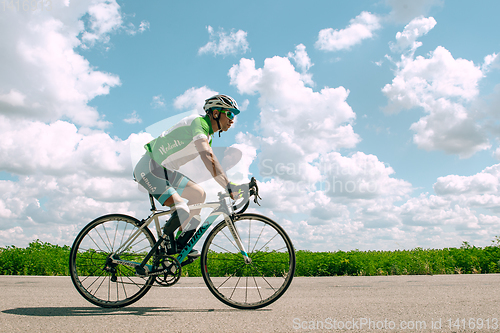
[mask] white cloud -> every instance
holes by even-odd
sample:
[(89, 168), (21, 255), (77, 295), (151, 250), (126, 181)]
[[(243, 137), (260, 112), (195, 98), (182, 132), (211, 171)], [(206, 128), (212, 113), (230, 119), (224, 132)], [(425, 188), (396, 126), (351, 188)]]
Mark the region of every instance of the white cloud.
[[(144, 204), (147, 200), (147, 196), (139, 191), (130, 177), (89, 177), (88, 175), (76, 174), (64, 176), (36, 175), (21, 178), (18, 182), (2, 181), (1, 188), (10, 187), (8, 192), (3, 192), (0, 196), (0, 207), (4, 206), (10, 213), (7, 218), (0, 218), (0, 244), (14, 244), (18, 246), (26, 246), (28, 242), (32, 241), (38, 238), (56, 244), (65, 244), (69, 245), (83, 226), (98, 216), (108, 213), (120, 212), (132, 215), (139, 213), (146, 217), (148, 213)], [(9, 235), (13, 233), (23, 232), (18, 239), (9, 239)], [(43, 207), (39, 203), (45, 197)], [(2, 234), (2, 230), (7, 232)]]
[[(296, 247), (314, 250), (400, 248), (458, 246), (462, 240), (489, 242), (500, 226), (500, 197), (498, 193), (499, 169), (496, 165), (470, 177), (453, 175), (439, 178), (434, 186), (435, 195), (424, 194), (419, 197), (407, 199), (413, 187), (407, 182), (397, 178), (397, 173), (376, 156), (359, 152), (344, 155), (344, 149), (355, 149), (360, 138), (354, 131), (355, 114), (348, 103), (349, 91), (343, 87), (316, 89), (308, 72), (313, 63), (301, 43), (287, 57), (267, 58), (262, 68), (256, 68), (253, 59), (243, 59), (229, 71), (231, 82), (242, 94), (257, 95), (259, 103), (246, 112), (260, 111), (257, 134), (240, 133), (234, 146), (243, 152), (241, 162), (228, 172), (232, 181), (245, 182), (250, 175), (250, 164), (260, 161), (263, 212), (279, 221), (291, 236)], [(97, 216), (114, 211), (137, 216), (147, 216), (147, 197), (131, 179), (133, 162), (151, 137), (147, 134), (131, 135), (126, 141), (111, 137), (98, 128), (106, 125), (97, 110), (87, 105), (92, 98), (109, 93), (110, 88), (121, 84), (116, 75), (98, 70), (74, 50), (79, 47), (108, 42), (114, 32), (125, 27), (115, 2), (80, 1), (63, 8), (63, 4), (54, 3), (54, 12), (28, 16), (6, 16), (0, 27), (9, 32), (0, 44), (0, 170), (16, 175), (19, 180), (0, 180), (0, 243), (22, 246), (37, 238), (57, 244), (70, 244), (83, 225)], [(465, 156), (486, 145), (469, 107), (478, 97), (478, 70), (484, 74), (497, 66), (499, 58), (494, 54), (485, 57), (483, 64), (479, 67), (463, 59), (454, 59), (447, 50), (439, 48), (425, 57), (407, 57), (398, 62), (395, 78), (387, 93), (394, 112), (417, 106), (428, 113), (412, 126), (417, 144), (424, 149), (439, 149)], [(188, 89), (173, 102), (176, 108), (201, 110), (204, 99), (217, 93), (206, 87)], [(402, 51), (418, 47), (417, 39), (430, 27), (423, 21), (411, 34), (409, 26), (396, 41)], [(89, 14), (87, 30), (79, 19), (89, 7), (100, 3), (93, 17)], [(165, 101), (161, 95), (153, 96), (152, 106), (165, 106)], [(499, 104), (493, 99), (487, 113), (493, 115)], [(214, 32), (215, 55), (221, 43)], [(139, 119), (136, 113), (127, 118), (132, 122)], [(148, 28), (144, 22), (136, 31)], [(80, 40), (85, 35), (87, 45)], [(326, 191), (328, 181), (332, 191)]]
[(451, 154), (456, 154), (463, 158), (467, 158), (479, 151), (489, 149), (491, 145), (485, 132), (477, 123), (476, 121), (461, 104), (450, 102), (443, 97), (432, 103), (432, 108), (429, 115), (423, 117), (417, 122), (411, 125), (410, 129), (414, 131), (414, 141), (418, 147), (429, 151), (434, 150), (441, 150)]
[(360, 43), (363, 39), (373, 38), (373, 32), (381, 28), (380, 22), (380, 18), (376, 15), (367, 12), (363, 12), (353, 19), (350, 20), (350, 24), (347, 28), (339, 30), (335, 30), (331, 28), (324, 29), (319, 32), (318, 39), (315, 45), (317, 49), (328, 51), (338, 51), (344, 49), (349, 49), (353, 46)]
[(248, 107), (250, 103), (251, 102), (247, 99), (245, 99), (242, 103), (238, 103), (239, 109), (241, 111), (245, 111)]
[(147, 21), (141, 21), (139, 28), (139, 32), (141, 32), (141, 33), (145, 31), (150, 29), (150, 23)]
[(154, 108), (161, 108), (165, 106), (165, 100), (161, 94), (159, 95), (153, 96), (153, 98), (151, 104)]
[(396, 44), (390, 43), (391, 50), (395, 52), (400, 51), (404, 51), (408, 49), (413, 53), (416, 49), (422, 45), (422, 43), (415, 41), (420, 37), (426, 34), (433, 29), (436, 24), (437, 23), (433, 17), (426, 18), (424, 17), (419, 17), (412, 20), (409, 24), (405, 26), (403, 32), (398, 32), (396, 35)]
[(411, 199), (401, 206), (401, 214), (404, 224), (412, 226), (422, 226), (426, 227), (433, 226), (439, 226), (443, 227), (449, 225), (454, 231), (468, 229), (479, 229), (478, 219), (470, 208), (462, 207), (442, 198), (435, 196), (427, 196), (423, 193), (420, 197)]
[(212, 53), (216, 56), (217, 55), (222, 55), (224, 56), (233, 54), (243, 53), (243, 54), (247, 52), (249, 48), (249, 45), (246, 39), (247, 34), (248, 33), (242, 30), (238, 30), (237, 32), (231, 31), (229, 36), (221, 27), (217, 33), (213, 31), (215, 30), (210, 26), (207, 27), (209, 35), (209, 41), (207, 44), (200, 48), (198, 52), (199, 54)]
[(62, 4), (54, 4), (53, 11), (40, 13), (36, 15), (6, 15), (0, 22), (0, 31), (11, 31), (6, 38), (2, 39), (0, 70), (3, 74), (0, 80), (0, 113), (12, 117), (28, 117), (43, 121), (54, 121), (65, 116), (79, 125), (105, 127), (108, 123), (102, 120), (96, 109), (86, 103), (98, 95), (108, 94), (111, 87), (119, 86), (121, 80), (115, 75), (97, 70), (91, 66), (85, 58), (73, 50), (83, 44), (77, 37), (82, 31), (83, 26), (79, 19), (85, 12), (85, 2), (61, 8)]
[[(275, 57), (265, 60), (262, 68), (256, 68), (254, 59), (243, 59), (228, 72), (232, 83), (240, 93), (258, 95), (260, 119), (256, 126), (258, 136), (242, 133), (237, 136), (238, 143), (246, 145), (259, 154), (249, 156), (249, 160), (259, 161), (261, 183), (262, 209), (286, 228), (297, 247), (315, 250), (397, 248), (459, 246), (463, 240), (487, 244), (500, 219), (496, 216), (500, 202), (497, 189), (499, 174), (487, 169), (484, 174), (465, 181), (466, 177), (452, 178), (439, 178), (435, 186), (436, 195), (423, 194), (415, 198), (409, 197), (414, 189), (410, 183), (396, 177), (396, 171), (373, 155), (357, 152), (344, 156), (338, 151), (340, 147), (354, 149), (359, 139), (349, 126), (356, 116), (347, 103), (348, 91), (343, 88), (324, 88), (316, 92), (305, 85), (304, 79), (287, 58)], [(462, 59), (455, 60), (444, 47), (427, 58), (408, 58), (408, 63), (400, 62), (397, 74), (414, 89), (402, 90), (414, 94), (408, 98), (407, 107), (427, 105), (433, 111), (414, 125), (417, 143), (427, 149), (441, 149), (465, 155), (484, 143), (476, 127), (466, 127), (474, 124), (462, 104), (477, 97), (477, 81), (481, 78), (480, 70), (472, 63)], [(421, 78), (422, 89), (418, 89), (414, 78)], [(310, 117), (310, 110), (315, 110), (316, 118)], [(474, 149), (468, 151), (463, 148), (468, 145)], [(385, 241), (383, 246), (379, 241), (382, 237)], [(483, 210), (480, 214), (475, 208)]]
[(175, 98), (174, 103), (174, 107), (178, 109), (196, 109), (200, 113), (204, 113), (203, 108), (206, 99), (218, 94), (218, 92), (212, 90), (205, 86), (198, 88), (191, 88), (187, 90), (181, 95)]
[[(363, 248), (375, 243), (375, 237), (386, 237), (403, 238), (402, 232), (396, 229), (401, 223), (394, 201), (406, 199), (412, 190), (411, 184), (393, 177), (395, 172), (391, 167), (385, 165), (375, 156), (357, 152), (345, 157), (338, 152), (341, 148), (354, 148), (360, 139), (351, 126), (356, 116), (346, 101), (349, 93), (344, 87), (326, 88), (316, 91), (306, 86), (302, 74), (296, 71), (288, 58), (276, 56), (265, 60), (263, 68), (256, 68), (254, 59), (243, 59), (229, 71), (231, 82), (243, 94), (259, 94), (260, 121), (256, 125), (258, 136), (241, 132), (237, 137), (238, 143), (257, 148), (258, 155), (250, 156), (259, 161), (259, 170), (262, 181), (259, 185), (264, 212), (277, 220), (286, 228), (297, 247), (315, 250), (333, 250), (341, 248)], [(306, 59), (305, 48), (297, 48), (296, 53), (287, 55), (293, 59), (301, 51), (301, 59)], [(299, 63), (308, 65), (309, 61), (296, 61), (299, 69), (307, 68), (307, 65), (300, 67)], [(350, 243), (341, 241), (348, 238)]]
[[(344, 87), (332, 88), (324, 88), (317, 92), (305, 86), (303, 79), (295, 70), (287, 58), (274, 57), (265, 60), (263, 68), (256, 69), (254, 60), (244, 59), (230, 69), (231, 84), (235, 85), (241, 93), (259, 94), (260, 120), (257, 126), (260, 136), (251, 138), (252, 145), (259, 146), (260, 174), (274, 186), (293, 187), (300, 193), (317, 192), (325, 192), (327, 196), (354, 198), (361, 197), (370, 198), (390, 196), (400, 198), (408, 194), (411, 188), (410, 184), (389, 177), (395, 171), (386, 166), (374, 156), (358, 152), (349, 157), (344, 157), (337, 152), (340, 148), (354, 148), (360, 139), (354, 132), (351, 123), (356, 117), (346, 100), (349, 92)], [(336, 193), (333, 185), (343, 183)], [(241, 142), (248, 135), (238, 137)], [(287, 197), (287, 202), (294, 202)]]
[(297, 65), (302, 72), (307, 72), (313, 64), (305, 49), (307, 48), (302, 44), (298, 44), (300, 45), (297, 45), (294, 53), (290, 52), (288, 53), (288, 57), (294, 60)]
[(142, 120), (137, 113), (138, 112), (134, 110), (130, 116), (130, 117), (123, 120), (125, 122), (129, 124), (143, 123), (142, 122)]
[(262, 69), (256, 69), (254, 59), (241, 58), (239, 64), (232, 67), (229, 72), (229, 75), (231, 79), (231, 84), (236, 86), (241, 94), (253, 94), (257, 93), (259, 85), (262, 79)]
[(297, 45), (294, 53), (290, 52), (288, 54), (288, 58), (293, 59), (296, 64), (301, 71), (301, 78), (303, 82), (307, 84), (312, 86), (314, 83), (312, 79), (312, 74), (308, 73), (308, 71), (313, 64), (306, 51), (306, 47), (302, 44)]
[[(231, 147), (239, 150), (242, 154), (241, 160), (231, 169), (227, 173), (227, 175), (232, 182), (239, 184), (247, 183), (250, 181), (251, 175), (249, 171), (251, 165), (255, 159), (257, 155), (257, 149), (252, 145), (247, 143), (243, 143), (244, 139), (237, 139), (237, 143), (232, 145)], [(225, 161), (221, 161), (222, 164)], [(242, 136), (241, 132), (239, 135)]]
[(499, 69), (500, 67), (500, 58), (497, 53), (492, 53), (494, 54), (488, 55), (484, 58), (484, 62), (481, 68), (484, 73), (486, 73), (490, 71), (493, 68)]
[(432, 231), (433, 237), (442, 247), (444, 243), (457, 244), (464, 240), (486, 244), (496, 235), (500, 224), (499, 211), (500, 197), (499, 187), (500, 179), (500, 165), (497, 164), (486, 168), (477, 174), (470, 176), (449, 175), (444, 177), (439, 177), (434, 185), (434, 190), (437, 195), (422, 194), (418, 197), (409, 200), (401, 206), (401, 217), (404, 224), (413, 228), (420, 228), (420, 232), (427, 232)]
[(464, 59), (455, 59), (448, 50), (440, 45), (426, 57), (420, 56), (414, 58), (414, 52), (421, 44), (415, 40), (436, 25), (433, 19), (418, 18), (409, 23), (403, 32), (397, 34), (398, 44), (392, 47), (394, 51), (409, 49), (410, 53), (401, 55), (401, 61), (396, 63), (395, 77), (391, 84), (387, 84), (382, 90), (390, 101), (383, 111), (387, 113), (395, 113), (406, 109), (421, 108), (428, 114), (410, 127), (415, 133), (414, 142), (421, 148), (427, 150), (440, 150), (466, 158), (481, 150), (490, 149), (490, 145), (487, 136), (469, 109), (472, 102), (476, 100), (479, 94), (478, 84), (484, 75), (483, 71), (471, 61)]
[(14, 89), (10, 89), (9, 93), (0, 95), (0, 102), (3, 102), (11, 106), (15, 107), (24, 106), (25, 104), (24, 102), (26, 98), (26, 96), (18, 91)]
[(139, 26), (139, 28), (136, 28), (134, 24), (130, 22), (127, 26), (126, 31), (129, 35), (135, 35), (138, 33), (142, 33), (150, 29), (150, 23), (147, 21), (142, 21)]
[(435, 101), (440, 98), (454, 99), (460, 101), (470, 101), (477, 97), (479, 92), (478, 87), (478, 83), (483, 76), (483, 72), (470, 61), (463, 59), (454, 59), (450, 52), (440, 45), (434, 51), (430, 53), (428, 59), (421, 56), (415, 58), (402, 56), (401, 62), (397, 63), (396, 77), (393, 80), (392, 84), (387, 84), (382, 90), (389, 98), (390, 103), (386, 110), (391, 113), (399, 111), (403, 109), (409, 109), (418, 106), (425, 108), (430, 108)]
[(370, 199), (380, 197), (391, 197), (395, 200), (401, 200), (410, 193), (412, 189), (411, 184), (403, 180), (397, 179), (390, 177), (396, 172), (390, 167), (385, 165), (374, 155), (368, 155), (361, 152), (357, 152), (348, 157), (344, 156), (337, 152), (333, 152), (321, 157), (319, 166), (324, 176), (323, 181), (319, 186), (325, 190), (325, 194), (331, 197), (358, 198)]
[(6, 230), (0, 230), (0, 242), (6, 245), (10, 245), (19, 244), (19, 239), (23, 243), (27, 244), (32, 241), (34, 240), (32, 239), (27, 239), (24, 231), (21, 227), (17, 226)]
[[(14, 174), (18, 180), (0, 180), (0, 244), (13, 244), (23, 246), (37, 238), (57, 244), (70, 244), (81, 227), (97, 216), (110, 212), (136, 213), (141, 212), (147, 215), (141, 205), (147, 198), (132, 180), (131, 139), (125, 141), (111, 137), (99, 129), (108, 125), (94, 108), (87, 104), (96, 96), (109, 94), (110, 88), (121, 84), (118, 76), (98, 70), (86, 59), (75, 51), (78, 47), (88, 47), (97, 42), (108, 42), (110, 34), (123, 26), (119, 7), (115, 1), (81, 1), (69, 3), (54, 2), (52, 11), (39, 12), (35, 15), (7, 15), (0, 22), (0, 30), (11, 31), (0, 43), (0, 70), (3, 74), (0, 78), (0, 170)], [(89, 23), (86, 30), (81, 17)]]
[(39, 172), (62, 175), (84, 171), (94, 175), (113, 175), (126, 176), (130, 165), (130, 158), (129, 149), (126, 142), (112, 138), (107, 134), (100, 131), (91, 131), (83, 129), (78, 130), (74, 124), (63, 121), (59, 121), (49, 124), (24, 120), (11, 120), (2, 116), (0, 126), (0, 169), (19, 175), (29, 175)]
[[(15, 244), (23, 247), (30, 241), (43, 236), (43, 240), (60, 244), (69, 244), (81, 227), (97, 216), (107, 213), (118, 211), (135, 215), (139, 213), (147, 215), (144, 204), (148, 197), (139, 191), (137, 185), (132, 179), (132, 164), (130, 150), (131, 140), (138, 135), (133, 135), (125, 141), (111, 137), (101, 131), (78, 130), (75, 125), (62, 121), (47, 124), (39, 122), (12, 120), (2, 118), (0, 134), (0, 169), (19, 176), (19, 181), (0, 181), (0, 230), (5, 230), (0, 236), (0, 244)], [(8, 239), (8, 235), (23, 230), (23, 236), (15, 240)]]
[(392, 10), (388, 17), (397, 22), (405, 23), (419, 16), (423, 16), (427, 15), (431, 8), (435, 6), (441, 6), (444, 4), (444, 0), (421, 0), (417, 1), (411, 0), (385, 0), (386, 4), (390, 6)]
[(500, 198), (500, 164), (486, 168), (477, 174), (469, 176), (450, 175), (443, 177), (439, 177), (434, 185), (436, 195), (422, 194), (418, 197), (410, 199), (401, 206), (400, 212), (403, 223), (411, 229), (418, 230), (423, 235), (431, 231), (433, 235), (428, 241), (436, 240), (441, 248), (445, 244), (458, 244), (464, 240), (474, 243), (488, 244), (497, 233), (500, 226), (499, 210)]
[[(299, 155), (310, 158), (319, 153), (336, 150), (343, 147), (353, 148), (359, 140), (359, 136), (354, 133), (351, 124), (355, 118), (355, 114), (346, 101), (349, 91), (343, 87), (335, 88), (324, 88), (318, 92), (306, 87), (300, 73), (296, 72), (289, 59), (277, 56), (265, 60), (263, 68), (256, 69), (254, 59), (241, 59), (239, 64), (233, 66), (229, 72), (231, 79), (231, 84), (235, 85), (240, 93), (260, 94), (259, 103), (261, 110), (260, 121), (260, 128), (264, 139), (263, 144), (269, 145), (270, 149), (277, 149), (278, 142), (293, 151), (293, 155)], [(287, 162), (291, 157), (284, 157)], [(294, 140), (299, 136), (301, 140)]]
[(434, 185), (434, 190), (437, 194), (442, 196), (449, 195), (457, 196), (465, 194), (470, 195), (493, 195), (500, 196), (500, 187), (499, 189), (500, 179), (500, 165), (499, 164), (489, 167), (477, 174), (470, 176), (449, 175), (444, 177), (439, 177), (437, 181)]
[(105, 43), (109, 42), (109, 34), (122, 27), (123, 21), (119, 4), (114, 0), (106, 0), (101, 2), (95, 3), (88, 8), (89, 20), (90, 29), (82, 34), (82, 41), (88, 45), (94, 45), (95, 42), (99, 41)]

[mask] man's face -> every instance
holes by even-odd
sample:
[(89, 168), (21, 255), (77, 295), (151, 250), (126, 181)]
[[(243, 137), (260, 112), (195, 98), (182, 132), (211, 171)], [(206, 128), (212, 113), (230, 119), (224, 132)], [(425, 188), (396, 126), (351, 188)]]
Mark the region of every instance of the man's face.
[[(220, 121), (221, 130), (225, 132), (226, 131), (231, 127), (234, 121), (234, 116), (234, 115), (231, 117), (230, 115), (228, 118), (228, 114), (232, 111), (226, 110), (222, 110), (224, 111), (220, 112), (220, 118), (219, 123)], [(233, 119), (229, 119), (231, 118), (233, 118)]]

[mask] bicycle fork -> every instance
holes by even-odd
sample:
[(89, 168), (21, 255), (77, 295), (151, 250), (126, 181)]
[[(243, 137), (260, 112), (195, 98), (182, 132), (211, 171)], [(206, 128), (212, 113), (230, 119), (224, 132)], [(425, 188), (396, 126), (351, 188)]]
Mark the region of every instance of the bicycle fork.
[(251, 258), (248, 255), (245, 249), (234, 223), (230, 216), (226, 215), (224, 216), (226, 224), (232, 235), (236, 243), (237, 247), (240, 251), (240, 252), (244, 257), (245, 263), (247, 264), (251, 264), (252, 262)]

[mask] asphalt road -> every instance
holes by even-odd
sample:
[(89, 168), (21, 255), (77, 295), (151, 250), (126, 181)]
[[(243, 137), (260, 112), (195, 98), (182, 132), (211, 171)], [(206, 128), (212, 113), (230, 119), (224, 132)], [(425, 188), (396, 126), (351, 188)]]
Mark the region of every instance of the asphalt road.
[(96, 307), (82, 298), (73, 286), (69, 277), (42, 277), (0, 276), (0, 332), (317, 332), (321, 331), (358, 332), (500, 332), (500, 274), (484, 275), (391, 276), (377, 277), (347, 277), (295, 278), (286, 294), (275, 303), (264, 309), (249, 311), (233, 309), (216, 300), (205, 286), (202, 278), (183, 278), (172, 288), (154, 288), (142, 299), (129, 307), (113, 310)]

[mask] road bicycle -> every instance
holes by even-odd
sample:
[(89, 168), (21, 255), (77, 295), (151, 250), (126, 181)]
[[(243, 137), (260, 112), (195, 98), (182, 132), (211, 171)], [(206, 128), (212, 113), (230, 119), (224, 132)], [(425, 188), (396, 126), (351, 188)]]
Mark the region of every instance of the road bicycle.
[[(248, 208), (251, 196), (258, 205), (259, 194), (256, 180), (252, 177), (250, 183), (245, 186), (238, 200), (233, 201), (227, 193), (222, 192), (218, 193), (218, 201), (192, 205), (190, 209), (212, 208), (212, 210), (184, 248), (177, 255), (168, 255), (169, 242), (160, 225), (160, 217), (169, 215), (172, 219), (176, 216), (175, 209), (157, 210), (154, 200), (150, 193), (151, 213), (146, 219), (140, 220), (130, 216), (119, 214), (105, 215), (94, 220), (82, 229), (76, 238), (70, 252), (69, 267), (74, 286), (85, 299), (96, 305), (107, 308), (115, 308), (129, 305), (137, 301), (149, 291), (152, 286), (169, 287), (178, 282), (182, 274), (182, 267), (198, 259), (187, 256), (191, 250), (213, 223), (222, 216), (221, 221), (213, 228), (204, 241), (200, 258), (201, 273), (208, 288), (215, 297), (229, 306), (241, 309), (255, 309), (265, 307), (280, 298), (291, 284), (294, 275), (296, 262), (293, 244), (283, 228), (271, 219), (262, 215), (243, 212)], [(149, 227), (153, 221), (157, 235), (157, 240)]]

